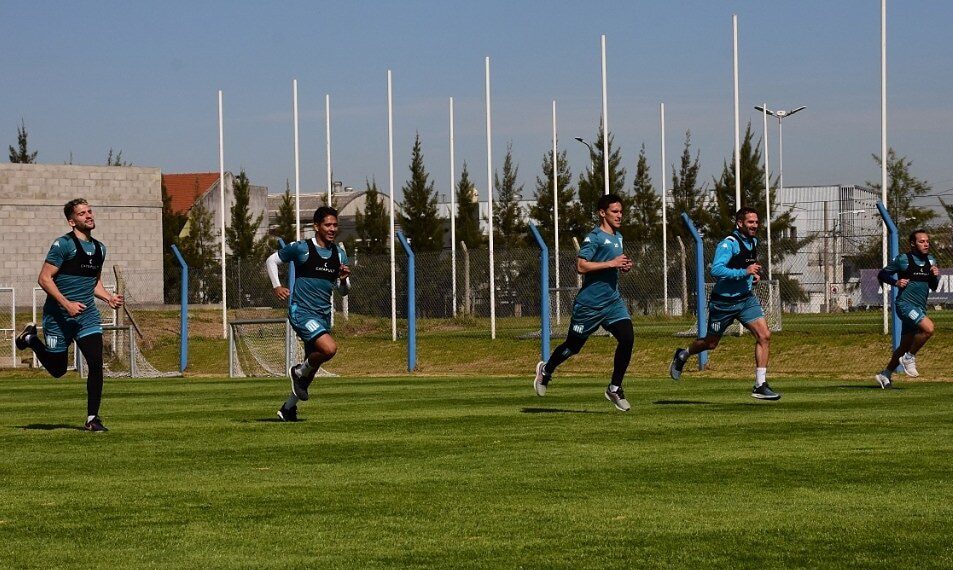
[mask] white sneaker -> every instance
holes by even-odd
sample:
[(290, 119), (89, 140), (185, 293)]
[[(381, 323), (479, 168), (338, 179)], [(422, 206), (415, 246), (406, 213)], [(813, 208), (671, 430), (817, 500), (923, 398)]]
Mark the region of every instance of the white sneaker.
[(892, 388), (892, 384), (891, 379), (881, 373), (875, 374), (875, 379), (881, 387), (883, 389), (887, 389)]
[(546, 362), (541, 361), (537, 364), (534, 382), (534, 388), (537, 396), (545, 396), (547, 389), (547, 385), (544, 381), (544, 369)]
[(909, 377), (918, 377), (919, 375), (918, 371), (916, 367), (916, 357), (912, 354), (908, 359), (906, 354), (900, 358), (900, 362), (903, 367), (905, 374)]

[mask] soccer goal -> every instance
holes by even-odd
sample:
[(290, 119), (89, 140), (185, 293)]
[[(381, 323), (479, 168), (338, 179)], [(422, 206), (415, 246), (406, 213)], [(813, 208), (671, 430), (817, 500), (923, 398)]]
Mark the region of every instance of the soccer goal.
[[(286, 319), (254, 319), (229, 321), (229, 377), (286, 377), (291, 366), (302, 361), (304, 357), (304, 348)], [(338, 376), (322, 368), (317, 371), (317, 376)]]
[[(782, 331), (782, 320), (781, 305), (779, 297), (779, 280), (761, 280), (753, 289), (764, 311), (766, 320), (770, 331), (777, 332)], [(742, 336), (746, 330), (736, 321), (723, 333), (726, 335)], [(677, 333), (677, 337), (698, 337), (698, 324), (697, 319), (690, 329)], [(710, 299), (713, 283), (706, 283), (706, 299)]]
[[(160, 371), (142, 354), (135, 329), (132, 325), (103, 324), (103, 356), (104, 376), (112, 378), (124, 377), (143, 378), (171, 377), (180, 375), (178, 371)], [(76, 365), (81, 375), (85, 377), (89, 371), (81, 352), (76, 350)]]

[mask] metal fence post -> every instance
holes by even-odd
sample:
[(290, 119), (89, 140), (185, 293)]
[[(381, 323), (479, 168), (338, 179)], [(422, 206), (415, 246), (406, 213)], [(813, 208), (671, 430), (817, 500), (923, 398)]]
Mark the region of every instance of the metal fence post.
[[(294, 335), (291, 329), (290, 320), (286, 319), (285, 330), (285, 369), (290, 377), (290, 372), (293, 362), (294, 348), (293, 350)], [(294, 263), (289, 263), (288, 286), (290, 292), (288, 302), (289, 306), (292, 298), (290, 294), (294, 292), (295, 277), (295, 268)], [(279, 248), (283, 248), (287, 245), (282, 238), (278, 238), (278, 242)], [(333, 305), (332, 307), (332, 316), (333, 314)]]
[[(681, 215), (683, 223), (691, 234), (695, 242), (696, 250), (696, 275), (697, 273), (696, 293), (697, 297), (696, 302), (698, 337), (703, 338), (707, 329), (707, 310), (705, 290), (705, 277), (704, 250), (701, 237), (695, 226), (689, 216), (684, 211)], [(707, 367), (708, 357), (707, 350), (698, 354), (699, 370), (703, 370)]]
[(550, 339), (551, 335), (549, 314), (550, 310), (549, 291), (549, 256), (547, 247), (535, 224), (530, 223), (528, 226), (537, 244), (540, 248), (540, 284), (541, 296), (540, 305), (541, 327), (541, 361), (548, 361), (550, 352)]
[(472, 315), (473, 311), (470, 278), (470, 262), (469, 251), (465, 241), (461, 241), (460, 244), (463, 252), (464, 260), (464, 296), (463, 315), (465, 316)]
[[(899, 242), (898, 229), (883, 202), (877, 201), (877, 207), (887, 228), (888, 232), (889, 260), (896, 258), (899, 254)], [(901, 324), (899, 315), (893, 309), (892, 324), (892, 346), (895, 351), (900, 343)], [(891, 287), (891, 292), (890, 296), (891, 306), (895, 306), (898, 291), (896, 287)]]
[(416, 329), (415, 300), (415, 260), (414, 253), (410, 245), (402, 231), (397, 231), (397, 236), (408, 258), (407, 273), (407, 297), (408, 343), (408, 371), (413, 372), (416, 368)]
[(189, 273), (188, 266), (176, 245), (172, 243), (171, 248), (182, 270), (181, 276), (180, 293), (180, 373), (184, 373), (186, 369), (188, 361), (188, 289)]

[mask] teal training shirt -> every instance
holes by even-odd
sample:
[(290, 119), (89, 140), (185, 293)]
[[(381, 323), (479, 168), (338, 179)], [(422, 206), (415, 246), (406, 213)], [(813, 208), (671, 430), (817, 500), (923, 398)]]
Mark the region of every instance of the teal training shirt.
[[(937, 287), (938, 279), (930, 273), (930, 268), (937, 265), (937, 259), (931, 254), (924, 256), (914, 253), (901, 253), (896, 257), (881, 271), (881, 275), (891, 275), (895, 274), (900, 278), (911, 279), (905, 288), (899, 289), (897, 301), (911, 304), (915, 307), (925, 311), (930, 290)], [(916, 267), (911, 267), (910, 262), (911, 258)]]
[[(106, 247), (96, 240), (88, 241), (76, 239), (71, 232), (54, 240), (44, 261), (60, 269), (54, 277), (54, 282), (63, 296), (70, 301), (83, 303), (89, 309), (95, 309), (95, 301), (94, 292), (106, 253)], [(58, 310), (66, 311), (49, 295), (44, 305), (44, 311)], [(86, 275), (69, 274), (65, 273), (64, 264), (74, 268)], [(81, 244), (83, 251), (83, 257), (77, 261), (77, 242)], [(102, 259), (95, 259), (98, 243)], [(99, 262), (97, 268), (94, 262)]]
[[(576, 298), (575, 302), (588, 307), (600, 309), (621, 298), (618, 288), (619, 271), (616, 267), (590, 272), (584, 275), (582, 287)], [(583, 244), (578, 253), (578, 257), (593, 262), (602, 262), (609, 261), (623, 254), (623, 242), (621, 233), (608, 234), (597, 227), (590, 232), (583, 240)]]
[[(326, 315), (331, 313), (331, 293), (338, 283), (339, 273), (333, 263), (331, 249), (319, 247), (313, 238), (309, 240), (300, 240), (287, 245), (277, 253), (282, 262), (295, 264), (296, 276), (288, 312), (312, 315)], [(335, 244), (340, 265), (346, 264), (348, 260), (346, 255), (339, 245)], [(315, 251), (320, 259), (310, 259), (310, 251)]]

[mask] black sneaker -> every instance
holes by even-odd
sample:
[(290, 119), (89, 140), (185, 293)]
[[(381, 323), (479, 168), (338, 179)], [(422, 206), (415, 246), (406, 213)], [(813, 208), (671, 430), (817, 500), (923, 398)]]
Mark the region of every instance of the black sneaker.
[(298, 422), (297, 409), (297, 405), (287, 410), (283, 405), (277, 413), (278, 417), (285, 422)]
[(301, 376), (300, 370), (301, 364), (293, 366), (289, 370), (289, 375), (291, 379), (291, 391), (300, 401), (306, 401), (309, 399), (308, 388), (310, 383), (311, 382)]
[(670, 366), (670, 377), (674, 380), (679, 380), (685, 363), (689, 356), (687, 350), (679, 348), (675, 351), (672, 362)]
[(84, 423), (84, 430), (92, 432), (105, 432), (109, 430), (102, 424), (101, 419), (97, 416)]
[(32, 322), (27, 324), (21, 333), (15, 339), (16, 348), (19, 350), (24, 350), (29, 347), (29, 339), (26, 337), (37, 335), (37, 326)]
[(611, 385), (605, 390), (605, 397), (620, 411), (626, 412), (630, 410), (631, 407), (629, 403), (625, 398), (624, 392), (621, 387), (614, 391), (612, 389)]
[(764, 400), (778, 400), (781, 398), (781, 394), (774, 392), (766, 382), (760, 386), (754, 388), (751, 394), (753, 398)]

